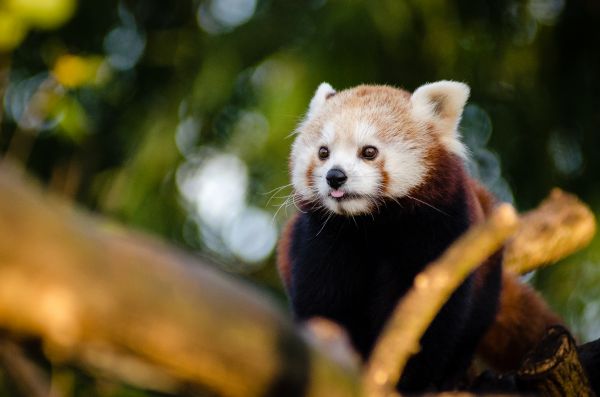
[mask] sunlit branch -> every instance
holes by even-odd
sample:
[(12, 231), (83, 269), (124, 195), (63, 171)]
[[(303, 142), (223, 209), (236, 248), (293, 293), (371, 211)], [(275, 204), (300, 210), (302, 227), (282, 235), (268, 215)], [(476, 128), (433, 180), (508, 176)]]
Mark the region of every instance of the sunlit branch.
[(419, 351), (419, 341), (434, 317), (452, 293), (463, 281), (472, 270), (499, 248), (517, 227), (518, 219), (514, 210), (510, 205), (504, 204), (496, 209), (486, 222), (472, 227), (468, 232), (448, 248), (440, 258), (432, 263), (420, 274), (415, 279), (413, 286), (397, 306), (379, 338), (367, 366), (364, 376), (365, 386), (368, 396), (387, 396), (397, 383), (406, 363), (411, 356)]
[(358, 395), (360, 377), (350, 369), (343, 368), (306, 344), (283, 314), (257, 290), (223, 275), (209, 265), (156, 241), (92, 219), (34, 188), (2, 164), (0, 171), (0, 328), (41, 338), (51, 359), (73, 361), (99, 367), (125, 380), (176, 393), (179, 386), (205, 388), (224, 396), (254, 396), (305, 388), (307, 396), (345, 396)]
[(548, 198), (542, 202), (540, 206), (533, 210), (522, 215), (520, 225), (512, 239), (508, 242), (504, 258), (505, 268), (520, 274), (528, 272), (542, 266), (551, 264), (584, 247), (590, 242), (596, 231), (595, 217), (589, 208), (576, 197), (559, 189), (554, 189)]

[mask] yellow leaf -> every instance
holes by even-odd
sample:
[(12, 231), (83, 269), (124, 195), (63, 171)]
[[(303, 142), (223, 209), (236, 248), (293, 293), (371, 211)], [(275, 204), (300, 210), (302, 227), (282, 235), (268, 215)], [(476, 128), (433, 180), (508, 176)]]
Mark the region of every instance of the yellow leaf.
[(25, 23), (14, 14), (1, 9), (0, 10), (0, 51), (6, 51), (11, 50), (21, 43), (27, 31), (27, 27)]
[(54, 66), (52, 73), (59, 83), (66, 87), (73, 88), (88, 85), (92, 85), (98, 82), (100, 69), (103, 61), (101, 57), (96, 56), (88, 57), (84, 57), (68, 54), (59, 57)]
[(8, 9), (33, 26), (48, 29), (55, 28), (61, 25), (71, 17), (75, 9), (76, 4), (76, 0), (6, 0), (6, 5)]

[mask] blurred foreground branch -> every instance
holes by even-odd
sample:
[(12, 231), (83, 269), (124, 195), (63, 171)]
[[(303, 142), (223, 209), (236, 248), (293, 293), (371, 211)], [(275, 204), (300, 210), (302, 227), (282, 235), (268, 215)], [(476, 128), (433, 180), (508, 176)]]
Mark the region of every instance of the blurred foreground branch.
[[(101, 223), (48, 196), (27, 182), (4, 162), (0, 168), (0, 328), (13, 333), (41, 337), (48, 355), (53, 361), (67, 360), (105, 371), (129, 383), (174, 393), (184, 393), (205, 389), (222, 396), (290, 395), (305, 396), (361, 396), (361, 379), (369, 396), (391, 395), (406, 361), (418, 348), (418, 341), (447, 298), (473, 268), (496, 250), (517, 229), (517, 218), (511, 206), (500, 206), (485, 223), (473, 227), (415, 279), (415, 287), (399, 304), (361, 378), (349, 363), (356, 359), (347, 354), (343, 331), (322, 321), (311, 323), (310, 336), (322, 339), (321, 350), (307, 345), (284, 315), (250, 286), (224, 276), (210, 266), (152, 239)], [(555, 190), (539, 208), (524, 216), (507, 254), (512, 268), (519, 272), (555, 260), (587, 244), (595, 229), (595, 221), (588, 209), (574, 197)], [(30, 386), (43, 385), (45, 379), (35, 376), (28, 381)], [(544, 256), (535, 256), (526, 241), (531, 241)], [(335, 352), (335, 361), (324, 355), (322, 350)]]
[(504, 258), (504, 268), (519, 274), (528, 272), (544, 265), (551, 264), (584, 247), (590, 242), (596, 232), (596, 224), (594, 216), (590, 209), (576, 197), (559, 189), (553, 189), (550, 195), (535, 209), (522, 215), (520, 226), (506, 247)]
[(0, 327), (12, 332), (42, 337), (48, 355), (54, 360), (74, 360), (107, 371), (131, 383), (175, 393), (195, 387), (207, 388), (223, 396), (281, 395), (346, 396), (359, 394), (358, 376), (350, 370), (341, 367), (306, 345), (283, 314), (258, 292), (249, 286), (226, 277), (209, 266), (151, 239), (99, 223), (51, 198), (41, 199), (45, 195), (3, 164), (0, 168), (0, 315)]

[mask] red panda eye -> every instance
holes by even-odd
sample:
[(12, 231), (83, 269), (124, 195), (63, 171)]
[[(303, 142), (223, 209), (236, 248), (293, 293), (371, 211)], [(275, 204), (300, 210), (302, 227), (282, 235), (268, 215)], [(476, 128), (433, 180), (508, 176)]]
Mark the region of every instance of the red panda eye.
[(361, 157), (367, 160), (372, 160), (376, 158), (378, 154), (378, 149), (372, 146), (366, 146), (362, 149), (361, 156)]
[(321, 160), (324, 160), (328, 158), (329, 156), (329, 151), (327, 147), (323, 146), (319, 149), (318, 155)]

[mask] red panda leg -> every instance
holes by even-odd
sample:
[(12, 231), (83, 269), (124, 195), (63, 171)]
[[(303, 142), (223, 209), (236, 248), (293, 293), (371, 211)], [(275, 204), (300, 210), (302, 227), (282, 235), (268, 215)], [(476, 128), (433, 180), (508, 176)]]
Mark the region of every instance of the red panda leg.
[(520, 282), (515, 274), (504, 271), (503, 276), (499, 310), (494, 322), (480, 343), (478, 349), (479, 355), (490, 365), (494, 368), (501, 371), (508, 371), (517, 369), (524, 357), (542, 338), (547, 327), (558, 324), (563, 324), (562, 320), (551, 310), (543, 299), (530, 287)]

